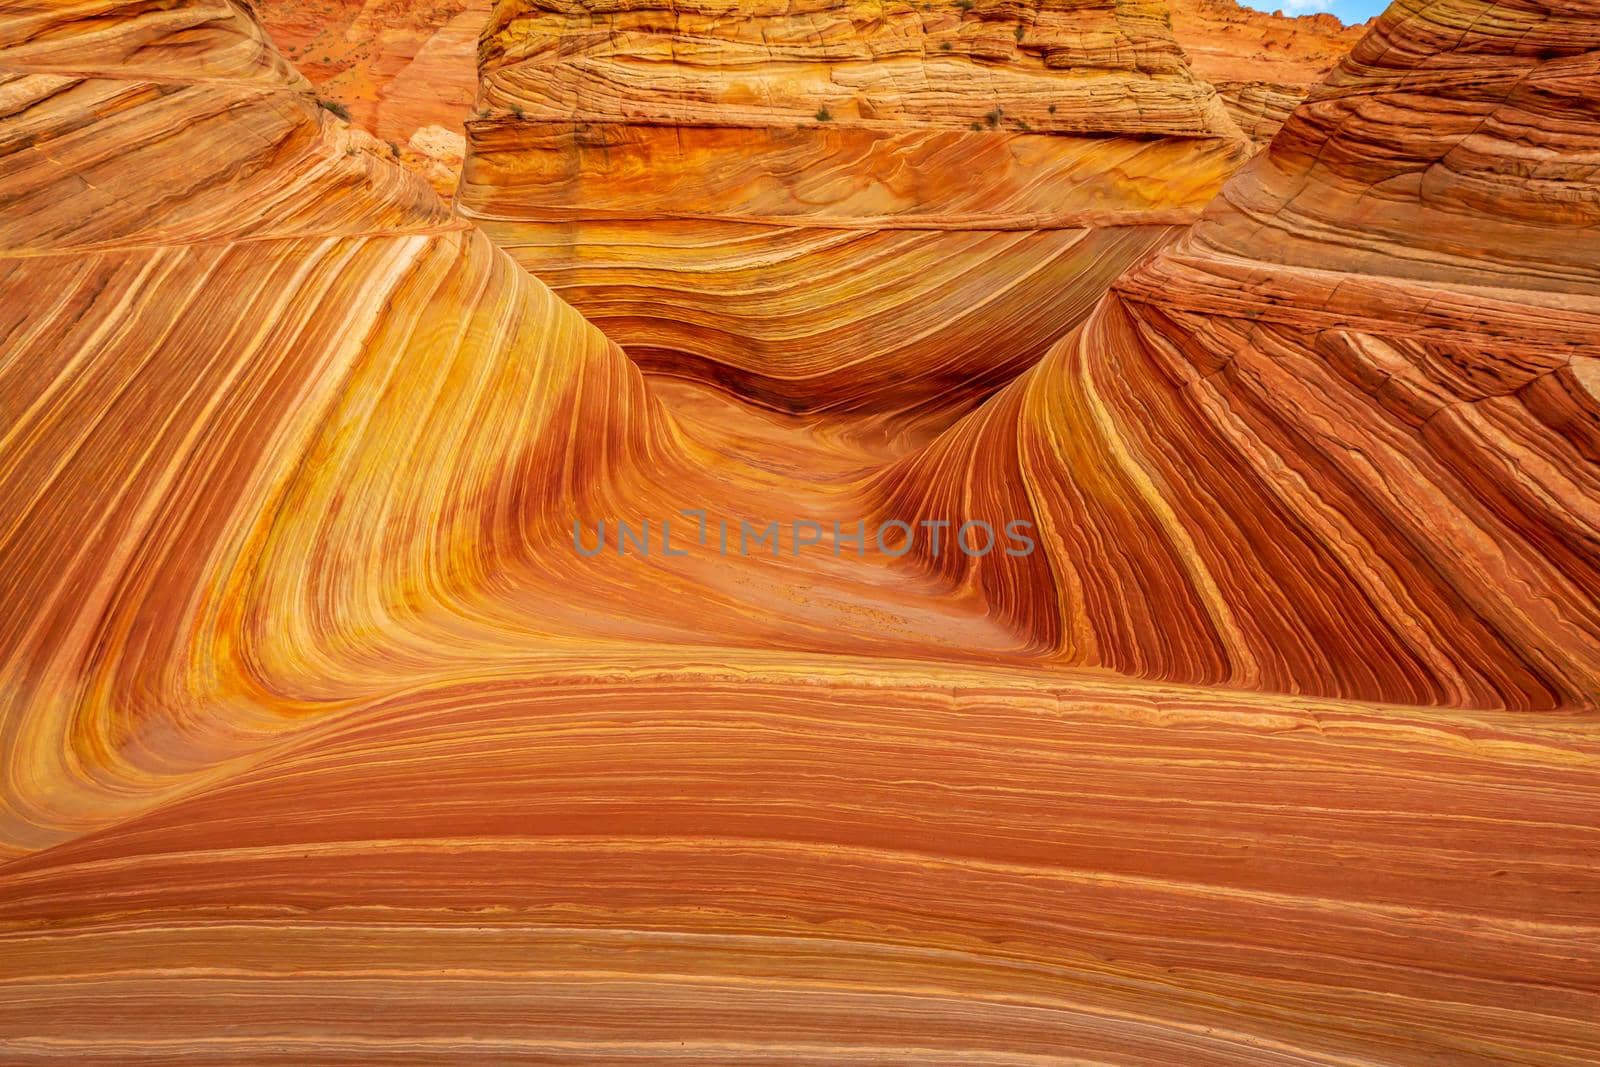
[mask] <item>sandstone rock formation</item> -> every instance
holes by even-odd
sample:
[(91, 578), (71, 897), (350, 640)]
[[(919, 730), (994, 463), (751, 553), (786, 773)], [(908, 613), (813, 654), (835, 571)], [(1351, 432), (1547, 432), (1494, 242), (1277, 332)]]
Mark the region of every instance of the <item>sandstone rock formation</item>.
[[(5, 398), (0, 474), (0, 596), (8, 608), (0, 636), (7, 785), (0, 835), (6, 849), (35, 847), (114, 819), (262, 743), (275, 723), (317, 697), (282, 689), (314, 632), (344, 632), (344, 613), (371, 610), (392, 623), (452, 589), (462, 553), (511, 554), (542, 525), (603, 488), (612, 466), (663, 446), (639, 377), (617, 348), (458, 218), (372, 138), (334, 119), (272, 49), (245, 7), (223, 0), (164, 7), (129, 4), (0, 9), (0, 70), (4, 79), (0, 247), (0, 392)], [(540, 442), (540, 426), (575, 418), (612, 445), (577, 484)], [(495, 450), (465, 447), (463, 429), (490, 416), (523, 438)], [(359, 597), (347, 581), (371, 565), (390, 577)], [(448, 518), (462, 497), (485, 500), (481, 514)], [(318, 690), (338, 691), (337, 672), (320, 660)], [(503, 514), (503, 538), (477, 525), (485, 514)]]
[(1254, 142), (1265, 146), (1309, 90), (1327, 76), (1363, 35), (1367, 26), (1346, 26), (1327, 13), (1290, 17), (1254, 10), (1231, 0), (1172, 0), (1172, 28), (1197, 76), (1213, 83), (1231, 116)]
[[(400, 148), (402, 161), (425, 176), (445, 200), (453, 196), (463, 151), (429, 131), (436, 127), (459, 135), (476, 105), (478, 36), (488, 22), (492, 5), (485, 0), (457, 0), (420, 4), (383, 1), (319, 3), (314, 0), (263, 0), (257, 5), (270, 36), (326, 99), (348, 110), (356, 124)], [(1198, 76), (1214, 83), (1230, 114), (1251, 139), (1264, 145), (1303, 96), (1360, 37), (1361, 27), (1344, 27), (1328, 14), (1287, 18), (1243, 7), (1230, 0), (1175, 0), (1170, 6), (1174, 34)]]
[(1047, 533), (1045, 558), (927, 561), (949, 580), (977, 580), (999, 614), (1071, 661), (1151, 677), (1403, 703), (1547, 710), (1593, 704), (1600, 687), (1600, 436), (1600, 199), (1595, 10), (1586, 4), (1415, 3), (1394, 6), (1185, 238), (1122, 278), (1085, 324), (987, 407), (880, 482), (887, 512), (903, 510), (965, 498), (981, 502), (988, 518), (1030, 513)]
[(1258, 83), (1302, 86), (1307, 89), (1325, 79), (1364, 35), (1370, 23), (1346, 26), (1328, 12), (1289, 17), (1248, 7), (1234, 0), (1171, 0), (1172, 30), (1197, 76), (1216, 85)]
[(345, 109), (356, 124), (396, 146), (404, 163), (425, 176), (438, 193), (447, 200), (454, 192), (462, 156), (460, 148), (428, 131), (435, 127), (460, 137), (477, 93), (476, 53), (479, 34), (489, 17), (489, 0), (327, 0), (265, 0), (259, 5), (265, 29), (326, 100)]
[(1215, 86), (1231, 117), (1252, 142), (1263, 146), (1269, 143), (1310, 89), (1308, 85), (1246, 81), (1242, 82), (1222, 81)]
[[(1183, 242), (1134, 269), (1037, 368), (945, 434), (876, 414), (785, 415), (747, 405), (715, 381), (647, 382), (613, 343), (456, 216), (372, 138), (331, 117), (234, 0), (0, 3), (0, 1001), (0, 1061), (9, 1064), (849, 1063), (1588, 1063), (1600, 1058), (1600, 741), (1594, 733), (1596, 433), (1592, 257), (1596, 8), (1448, 0), (1396, 10)], [(606, 520), (859, 520), (865, 496), (902, 518), (1033, 517), (1042, 551), (947, 572), (939, 559), (841, 550), (843, 537), (724, 554), (679, 528), (681, 555), (575, 551), (568, 530)], [(1201, 175), (1130, 163), (1151, 200), (1192, 197), (1221, 151), (1161, 135), (1147, 149)], [(1089, 185), (1113, 136), (1078, 140)], [(1016, 187), (1016, 203), (1052, 204), (1050, 191)], [(972, 257), (971, 293), (998, 257)]]
[(745, 397), (781, 410), (889, 411), (968, 404), (1014, 376), (1084, 314), (1118, 271), (1188, 224), (1245, 154), (1242, 138), (1209, 87), (1191, 77), (1158, 3), (1101, 0), (1087, 4), (839, 3), (809, 9), (631, 3), (594, 8), (538, 3), (502, 5), (484, 42), (481, 100), (489, 115), (469, 123), (469, 153), (457, 207), (653, 371), (724, 383)]

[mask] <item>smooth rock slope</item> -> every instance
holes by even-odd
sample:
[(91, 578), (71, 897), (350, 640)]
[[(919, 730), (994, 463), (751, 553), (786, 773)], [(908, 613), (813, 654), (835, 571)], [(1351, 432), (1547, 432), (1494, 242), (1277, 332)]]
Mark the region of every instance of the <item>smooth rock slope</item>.
[[(671, 437), (621, 351), (445, 207), (374, 139), (333, 119), (266, 41), (247, 8), (222, 0), (173, 6), (56, 4), (0, 9), (0, 204), (0, 339), (1, 453), (0, 684), (6, 789), (0, 809), (0, 849), (30, 849), (94, 827), (206, 776), (343, 688), (324, 644), (360, 646), (359, 634), (394, 625), (454, 596), (486, 558), (514, 558), (541, 534), (547, 538), (645, 450), (670, 463)], [(545, 438), (565, 439), (569, 419), (605, 445), (578, 475)], [(489, 419), (510, 439), (493, 448), (471, 446), (470, 427)], [(291, 681), (311, 672), (317, 696)]]

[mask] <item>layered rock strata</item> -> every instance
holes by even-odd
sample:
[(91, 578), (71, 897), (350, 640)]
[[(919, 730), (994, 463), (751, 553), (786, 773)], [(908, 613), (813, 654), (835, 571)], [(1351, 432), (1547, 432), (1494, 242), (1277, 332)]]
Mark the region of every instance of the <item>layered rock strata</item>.
[(1365, 33), (1366, 26), (1346, 26), (1329, 13), (1291, 17), (1255, 10), (1231, 0), (1172, 0), (1172, 30), (1182, 46), (1196, 76), (1212, 82), (1231, 116), (1256, 145), (1266, 146), (1306, 94), (1325, 77)]
[(1233, 0), (1171, 0), (1172, 28), (1196, 76), (1219, 86), (1252, 82), (1300, 86), (1305, 91), (1321, 82), (1364, 36), (1371, 23), (1347, 25), (1327, 12), (1296, 16), (1256, 9)]
[(1254, 143), (1264, 146), (1271, 141), (1297, 105), (1303, 100), (1310, 88), (1306, 85), (1249, 81), (1219, 81), (1216, 85), (1230, 116)]
[[(783, 417), (701, 383), (647, 383), (609, 340), (446, 209), (377, 143), (329, 116), (236, 3), (0, 4), (0, 892), (0, 1061), (10, 1064), (774, 1063), (1590, 1063), (1600, 1058), (1600, 744), (1579, 686), (1589, 675), (1594, 433), (1585, 276), (1571, 265), (1587, 236), (1585, 111), (1555, 101), (1593, 68), (1563, 48), (1600, 24), (1588, 8), (1402, 11), (1351, 70), (1406, 91), (1406, 107), (1355, 80), (1306, 108), (1305, 127), (1180, 248), (1131, 275), (1041, 368), (930, 449), (880, 416)], [(960, 577), (827, 541), (724, 553), (678, 529), (679, 554), (574, 550), (572, 522), (810, 518), (854, 525), (868, 486), (912, 501), (897, 517), (962, 518), (1020, 488), (1037, 519), (1050, 582), (993, 564)], [(1433, 130), (1493, 98), (1462, 152), (1374, 151), (1384, 182), (1312, 129)], [(1442, 219), (1465, 235), (1484, 189), (1526, 221), (1522, 243), (1442, 257)], [(1353, 584), (1399, 626), (1404, 597), (1424, 658), (1342, 636), (1370, 625)], [(1048, 654), (1083, 616), (1134, 679)], [(1310, 696), (1304, 690), (1537, 706), (1557, 712), (1426, 708)], [(1480, 28), (1481, 67), (1420, 46), (1444, 25)], [(1293, 266), (1319, 210), (1321, 228), (1346, 237), (1320, 267)], [(1205, 635), (1266, 667), (1208, 671)], [(1413, 234), (1378, 193), (1440, 210)], [(1262, 248), (1233, 216), (1278, 199)], [(1360, 274), (1409, 248), (1435, 272)], [(1115, 592), (1143, 630), (1100, 629)], [(1479, 76), (1520, 62), (1528, 73), (1493, 92)], [(932, 461), (982, 438), (970, 462)], [(1525, 64), (1496, 34), (1533, 41)]]
[[(349, 112), (353, 122), (396, 147), (403, 163), (423, 174), (446, 201), (453, 196), (464, 153), (463, 131), (476, 106), (478, 41), (494, 6), (483, 0), (443, 0), (435, 3), (398, 5), (387, 0), (327, 4), (304, 0), (263, 0), (257, 6), (267, 32), (327, 102)], [(1294, 106), (1361, 35), (1358, 27), (1344, 27), (1329, 15), (1287, 18), (1242, 7), (1230, 0), (1175, 0), (1171, 5), (1174, 35), (1200, 78), (1213, 82), (1229, 113), (1253, 140), (1264, 145)]]
[(501, 6), (483, 45), (482, 118), (472, 121), (458, 209), (615, 338), (647, 369), (727, 386), (750, 400), (782, 410), (893, 411), (934, 404), (962, 406), (1014, 376), (1084, 314), (1117, 272), (1191, 223), (1247, 149), (1212, 89), (1191, 77), (1159, 4), (1099, 1), (1087, 4), (833, 4), (806, 10), (636, 4), (581, 9), (538, 3)]
[[(4, 850), (35, 847), (114, 819), (250, 751), (318, 701), (285, 678), (327, 674), (311, 689), (334, 694), (338, 672), (314, 648), (406, 619), (459, 592), (472, 560), (517, 558), (647, 450), (670, 465), (671, 438), (621, 351), (447, 208), (376, 140), (332, 118), (266, 41), (247, 8), (223, 0), (170, 6), (57, 4), (0, 10), (0, 204), (0, 397), (0, 599), (0, 684), (6, 787), (0, 827)], [(577, 476), (555, 442), (574, 418), (605, 445)], [(511, 439), (494, 448), (471, 444), (469, 427), (489, 418)]]
[(1120, 279), (1086, 323), (987, 407), (878, 483), (888, 512), (975, 500), (990, 520), (1027, 513), (1048, 533), (1042, 558), (925, 561), (949, 581), (976, 582), (1018, 630), (1071, 661), (1150, 677), (1396, 702), (1544, 709), (1592, 705), (1600, 688), (1600, 436), (1600, 201), (1595, 9), (1587, 4), (1417, 3), (1396, 4), (1183, 240)]

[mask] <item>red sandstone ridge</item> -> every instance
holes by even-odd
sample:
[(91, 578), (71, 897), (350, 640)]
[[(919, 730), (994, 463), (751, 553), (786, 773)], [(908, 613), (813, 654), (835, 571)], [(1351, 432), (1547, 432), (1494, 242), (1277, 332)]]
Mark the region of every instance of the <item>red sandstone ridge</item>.
[[(403, 161), (423, 174), (446, 199), (453, 194), (464, 151), (463, 126), (473, 109), (477, 88), (478, 39), (490, 18), (490, 0), (437, 0), (421, 4), (383, 0), (259, 0), (262, 22), (276, 44), (325, 99), (347, 109), (355, 123), (398, 147)], [(1196, 75), (1214, 83), (1235, 120), (1253, 140), (1264, 144), (1310, 85), (1323, 76), (1360, 36), (1361, 27), (1343, 27), (1333, 16), (1324, 14), (1288, 18), (1244, 8), (1230, 0), (1177, 0), (1171, 5), (1173, 30)]]
[(1265, 145), (1313, 84), (1323, 79), (1364, 34), (1368, 24), (1345, 26), (1334, 15), (1322, 13), (1293, 17), (1259, 11), (1230, 0), (1171, 0), (1173, 28), (1197, 76), (1211, 81), (1222, 95), (1232, 116), (1255, 142)]
[(890, 512), (929, 507), (928, 485), (1008, 515), (1030, 510), (1049, 534), (1044, 559), (988, 560), (948, 577), (982, 585), (996, 611), (1073, 662), (1156, 677), (1406, 703), (1593, 710), (1600, 687), (1600, 188), (1600, 21), (1594, 4), (1408, 0), (1391, 8), (1182, 239), (1120, 278), (1091, 316), (1034, 369), (883, 482)]
[(259, 5), (264, 26), (276, 44), (325, 99), (347, 110), (353, 122), (398, 147), (403, 161), (423, 174), (442, 196), (452, 196), (464, 151), (463, 128), (476, 92), (476, 53), (479, 34), (490, 15), (490, 0), (433, 0), (419, 4), (400, 0), (264, 0)]
[(803, 11), (702, 0), (633, 0), (594, 9), (523, 0), (501, 4), (483, 46), (482, 116), (469, 123), (470, 151), (455, 206), (652, 371), (727, 384), (743, 397), (779, 410), (883, 412), (967, 407), (1030, 364), (1086, 312), (1118, 272), (1189, 225), (1249, 151), (1210, 84), (1193, 77), (1159, 0), (999, 3), (830, 0)]
[(1197, 75), (1214, 83), (1263, 82), (1310, 86), (1323, 79), (1364, 34), (1369, 23), (1346, 26), (1332, 14), (1322, 13), (1288, 17), (1251, 8), (1230, 0), (1171, 0), (1173, 30)]

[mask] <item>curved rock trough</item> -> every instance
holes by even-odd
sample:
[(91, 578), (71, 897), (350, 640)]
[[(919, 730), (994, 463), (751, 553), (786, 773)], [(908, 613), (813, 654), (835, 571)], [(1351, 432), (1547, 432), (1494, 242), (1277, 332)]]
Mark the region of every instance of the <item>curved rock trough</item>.
[(1600, 1059), (1600, 44), (1600, 4), (1399, 0), (1256, 153), (1150, 2), (790, 5), (499, 4), (483, 40), (483, 80), (460, 197), (450, 208), (382, 142), (334, 115), (237, 0), (0, 0), (0, 1063), (75, 1064), (1588, 1064)]

